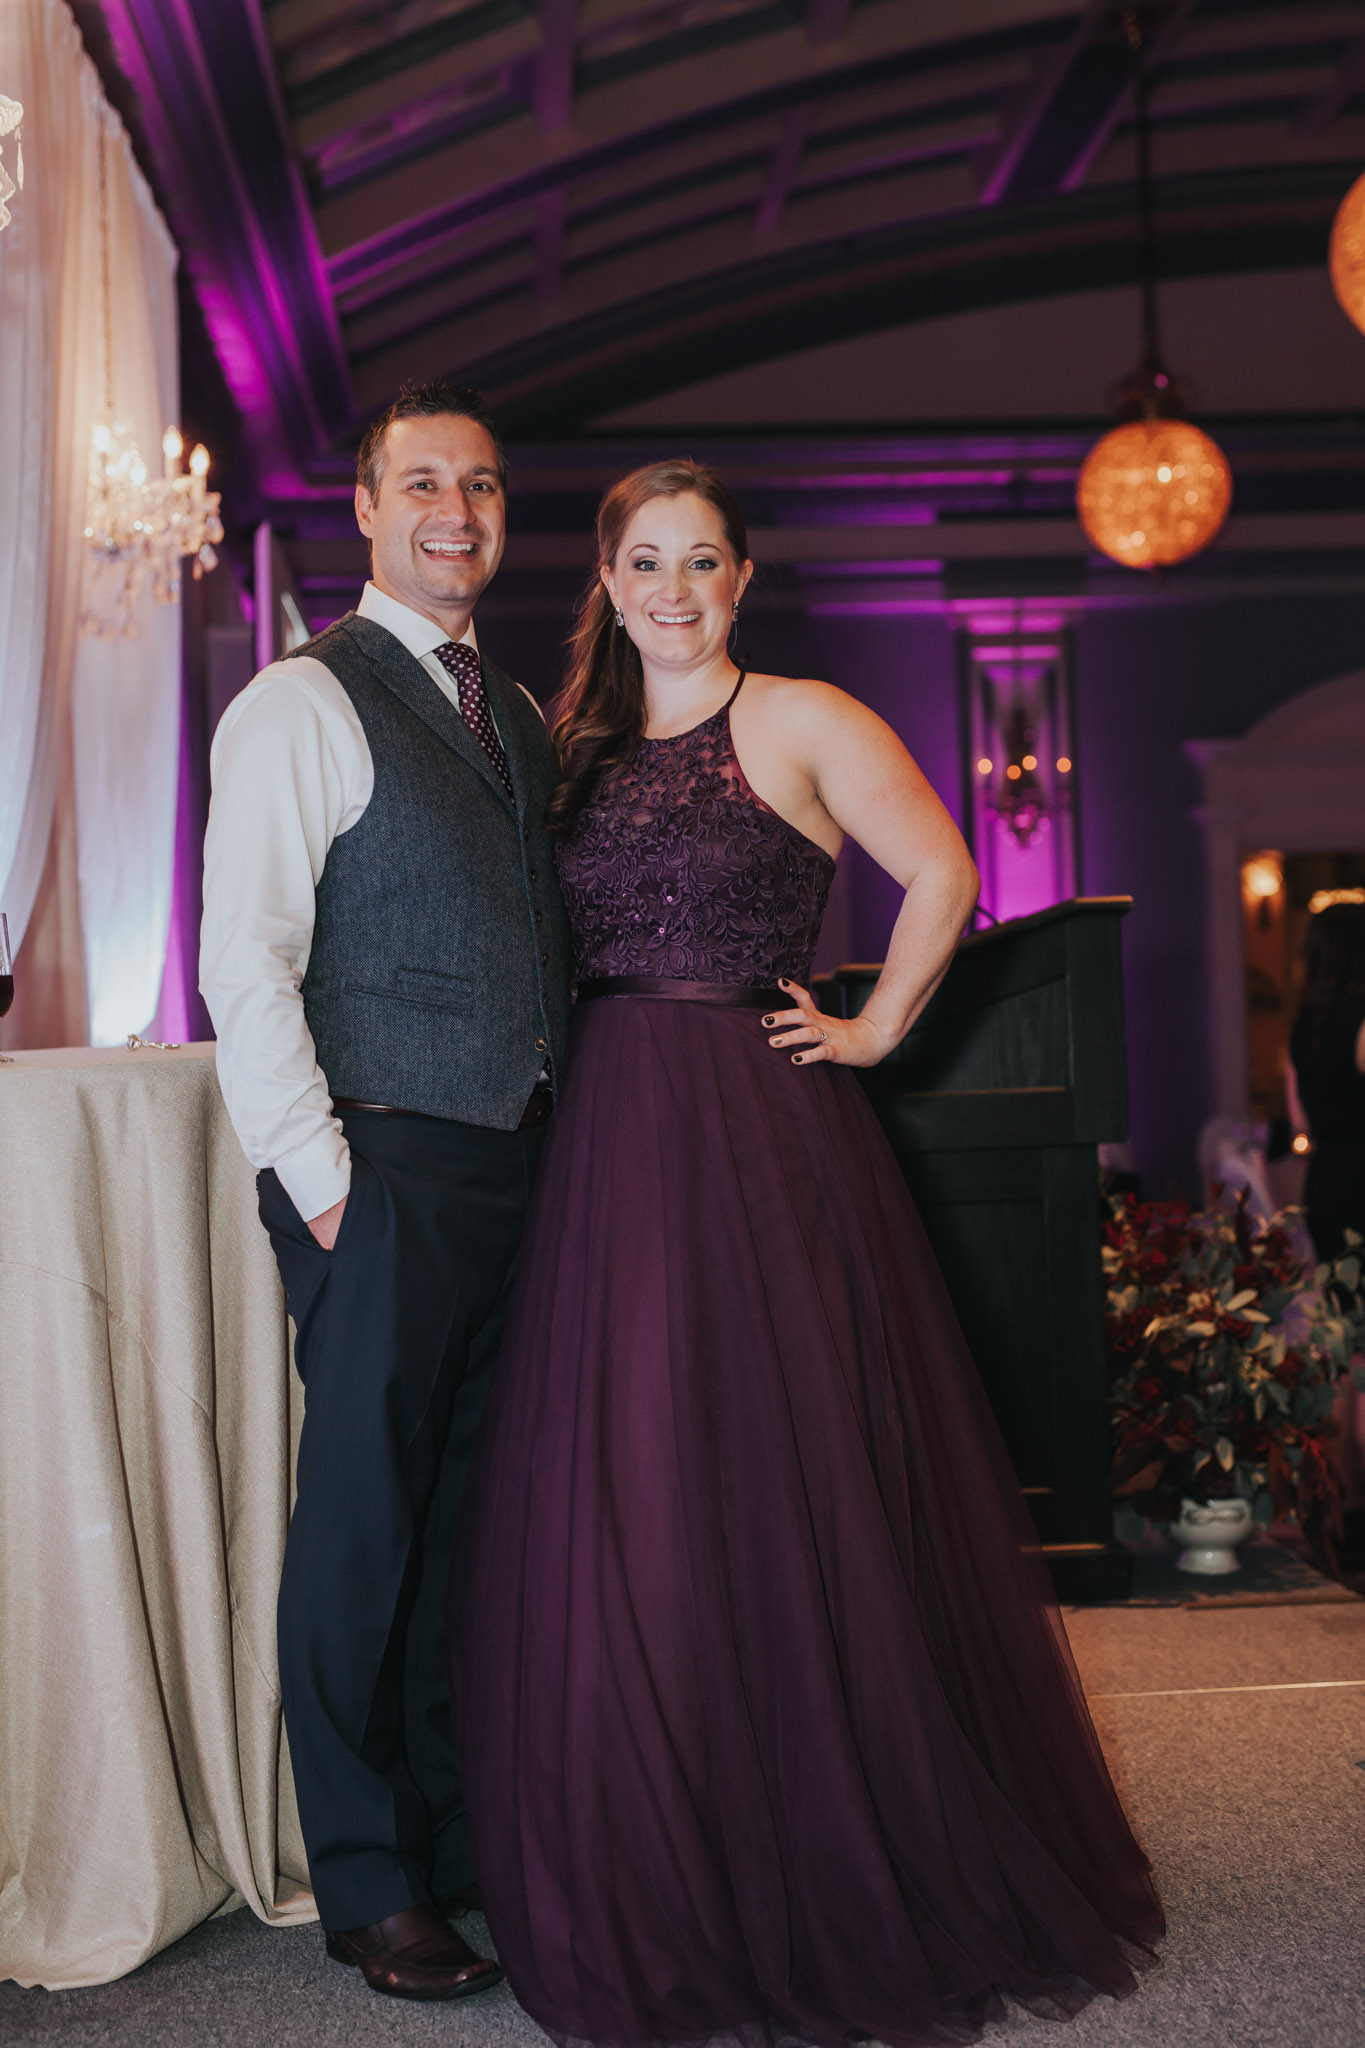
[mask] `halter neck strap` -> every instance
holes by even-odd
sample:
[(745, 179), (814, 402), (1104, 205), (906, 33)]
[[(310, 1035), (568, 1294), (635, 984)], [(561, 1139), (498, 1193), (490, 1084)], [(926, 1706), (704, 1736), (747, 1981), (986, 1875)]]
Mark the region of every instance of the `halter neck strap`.
[(741, 670), (731, 696), (723, 707), (724, 711), (728, 713), (738, 695), (747, 675), (747, 670)]

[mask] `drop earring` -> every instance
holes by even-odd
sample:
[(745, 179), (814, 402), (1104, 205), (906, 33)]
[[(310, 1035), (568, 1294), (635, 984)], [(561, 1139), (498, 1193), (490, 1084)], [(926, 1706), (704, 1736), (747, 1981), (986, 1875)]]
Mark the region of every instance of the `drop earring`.
[(622, 609), (619, 606), (614, 609), (614, 615), (615, 625), (619, 628), (624, 628), (624, 617)]

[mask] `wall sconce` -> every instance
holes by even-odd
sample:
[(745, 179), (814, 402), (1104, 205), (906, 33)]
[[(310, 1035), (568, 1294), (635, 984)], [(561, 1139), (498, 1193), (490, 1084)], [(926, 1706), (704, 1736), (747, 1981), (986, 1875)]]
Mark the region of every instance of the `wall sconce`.
[(1242, 883), (1244, 898), (1248, 906), (1256, 911), (1258, 930), (1269, 930), (1271, 923), (1271, 904), (1281, 892), (1283, 885), (1282, 857), (1277, 853), (1264, 852), (1247, 860), (1242, 866)]
[(964, 817), (966, 834), (982, 875), (982, 905), (998, 918), (1025, 915), (1076, 894), (1079, 887), (1078, 827), (1069, 638), (1057, 617), (1030, 620), (1014, 606), (1012, 618), (1000, 625), (984, 612), (971, 619), (960, 640), (960, 703), (964, 757)]

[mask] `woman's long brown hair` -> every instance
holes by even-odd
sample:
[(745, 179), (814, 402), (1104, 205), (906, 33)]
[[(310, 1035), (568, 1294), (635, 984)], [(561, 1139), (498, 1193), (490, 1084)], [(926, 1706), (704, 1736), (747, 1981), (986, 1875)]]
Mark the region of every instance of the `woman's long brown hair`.
[(599, 571), (614, 564), (624, 533), (638, 510), (652, 499), (695, 494), (719, 513), (728, 548), (738, 565), (749, 557), (745, 521), (733, 494), (712, 471), (685, 458), (649, 464), (618, 480), (603, 497), (596, 520), (597, 567), (580, 603), (570, 644), (566, 678), (551, 736), (561, 777), (547, 805), (546, 824), (551, 833), (566, 834), (602, 777), (631, 763), (646, 723), (640, 655), (626, 631), (616, 626), (612, 602)]

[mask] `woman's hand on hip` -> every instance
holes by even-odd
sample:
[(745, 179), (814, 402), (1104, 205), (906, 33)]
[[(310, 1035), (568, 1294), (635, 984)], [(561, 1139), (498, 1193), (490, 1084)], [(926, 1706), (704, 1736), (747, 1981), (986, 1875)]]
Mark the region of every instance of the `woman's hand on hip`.
[(784, 979), (778, 985), (790, 996), (795, 1007), (766, 1014), (762, 1020), (764, 1028), (775, 1033), (768, 1042), (776, 1049), (788, 1052), (793, 1063), (805, 1066), (823, 1061), (852, 1066), (868, 1067), (878, 1064), (894, 1046), (886, 1031), (866, 1017), (843, 1019), (820, 1012), (809, 992), (795, 983)]

